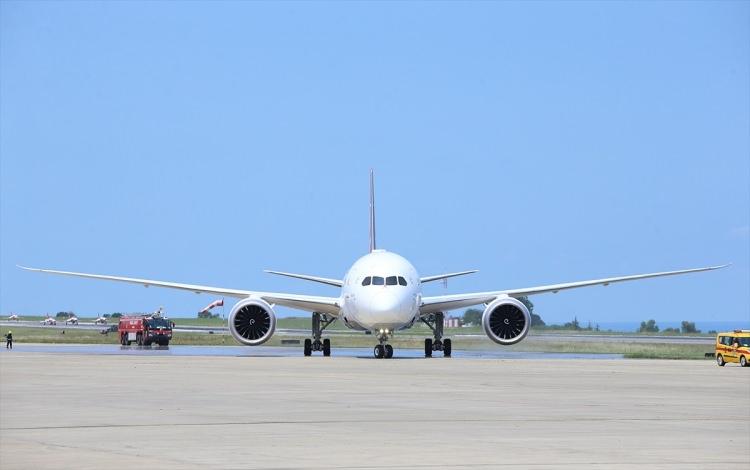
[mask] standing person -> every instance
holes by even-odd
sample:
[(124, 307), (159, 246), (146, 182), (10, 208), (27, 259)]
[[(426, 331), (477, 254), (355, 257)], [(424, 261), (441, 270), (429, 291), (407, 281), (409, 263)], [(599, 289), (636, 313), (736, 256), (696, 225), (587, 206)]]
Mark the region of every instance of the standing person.
[(6, 336), (6, 349), (11, 349), (13, 348), (13, 344), (12, 331), (9, 330), (7, 335)]

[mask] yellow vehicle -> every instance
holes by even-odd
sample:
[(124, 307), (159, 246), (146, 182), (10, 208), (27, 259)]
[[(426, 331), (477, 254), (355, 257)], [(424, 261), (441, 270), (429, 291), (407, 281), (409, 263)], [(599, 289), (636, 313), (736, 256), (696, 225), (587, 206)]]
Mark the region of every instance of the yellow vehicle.
[(750, 330), (735, 330), (731, 332), (717, 333), (715, 352), (717, 364), (722, 367), (727, 363), (737, 363), (746, 368), (750, 363)]

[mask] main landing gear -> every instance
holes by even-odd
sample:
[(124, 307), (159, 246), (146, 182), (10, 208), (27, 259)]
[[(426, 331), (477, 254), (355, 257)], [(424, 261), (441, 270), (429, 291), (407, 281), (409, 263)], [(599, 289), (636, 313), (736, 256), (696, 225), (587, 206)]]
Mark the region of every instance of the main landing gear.
[(434, 337), (434, 339), (429, 338), (425, 339), (424, 348), (425, 357), (432, 357), (433, 351), (442, 351), (444, 357), (451, 357), (452, 351), (452, 344), (451, 339), (443, 339), (443, 327), (444, 315), (441, 311), (421, 318), (421, 321), (427, 325), (432, 330)]
[(388, 338), (390, 334), (390, 331), (386, 329), (385, 330), (381, 329), (378, 333), (378, 338), (379, 344), (374, 347), (373, 353), (375, 358), (380, 359), (384, 358), (389, 359), (393, 357), (393, 347), (387, 343)]
[(327, 357), (331, 355), (331, 344), (328, 338), (321, 340), (322, 332), (336, 320), (336, 317), (331, 317), (325, 314), (317, 312), (313, 312), (312, 319), (312, 332), (313, 338), (304, 339), (304, 356), (311, 356), (312, 351), (322, 351), (324, 356)]

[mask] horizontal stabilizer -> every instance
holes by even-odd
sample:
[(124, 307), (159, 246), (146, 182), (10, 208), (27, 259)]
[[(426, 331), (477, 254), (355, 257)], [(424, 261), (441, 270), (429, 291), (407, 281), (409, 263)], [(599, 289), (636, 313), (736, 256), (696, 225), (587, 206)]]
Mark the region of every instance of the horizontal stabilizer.
[(343, 281), (339, 280), (314, 276), (299, 274), (283, 272), (276, 271), (270, 270), (265, 270), (266, 274), (267, 273), (284, 276), (306, 280), (312, 281), (334, 286), (341, 287), (343, 286)]
[(420, 282), (423, 283), (430, 282), (438, 280), (445, 279), (458, 276), (470, 274), (478, 272), (478, 270), (471, 270), (467, 271), (457, 272), (424, 277), (420, 278)]

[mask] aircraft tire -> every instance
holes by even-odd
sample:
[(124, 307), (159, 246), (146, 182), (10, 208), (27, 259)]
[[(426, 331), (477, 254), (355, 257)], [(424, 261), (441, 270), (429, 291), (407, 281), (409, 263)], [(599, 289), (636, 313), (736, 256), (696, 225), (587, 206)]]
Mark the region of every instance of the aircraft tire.
[(451, 357), (452, 351), (452, 344), (451, 339), (445, 339), (443, 342), (443, 351), (444, 357)]
[(388, 344), (386, 344), (385, 347), (385, 358), (389, 359), (393, 357), (393, 355), (394, 351), (392, 346)]
[(385, 355), (385, 348), (381, 345), (379, 344), (374, 347), (374, 357), (378, 359), (382, 359)]
[(307, 356), (311, 356), (312, 350), (312, 340), (308, 338), (304, 340), (304, 356), (309, 357)]
[(323, 355), (328, 358), (331, 354), (331, 346), (330, 339), (327, 338), (323, 340)]
[(433, 343), (431, 338), (426, 338), (425, 340), (424, 347), (424, 348), (425, 358), (432, 357), (432, 353)]

